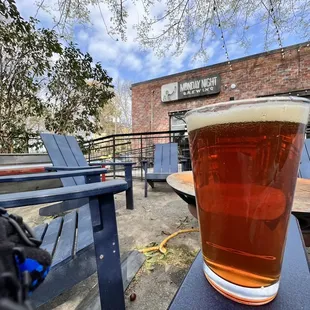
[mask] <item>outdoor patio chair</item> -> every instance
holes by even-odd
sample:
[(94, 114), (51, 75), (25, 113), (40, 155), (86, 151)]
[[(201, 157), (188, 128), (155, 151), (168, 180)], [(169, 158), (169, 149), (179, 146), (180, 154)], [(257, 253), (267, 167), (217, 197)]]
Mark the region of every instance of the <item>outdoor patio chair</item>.
[[(45, 133), (41, 133), (40, 135), (52, 163), (54, 167), (46, 167), (46, 170), (51, 171), (55, 171), (85, 169), (90, 169), (94, 168), (88, 164), (81, 150), (75, 137), (71, 136), (53, 134)], [(40, 209), (40, 215), (49, 216), (57, 214), (83, 206), (84, 204), (88, 202), (88, 198), (76, 201), (68, 201), (62, 202)], [(127, 182), (126, 197), (126, 208), (134, 210), (132, 179), (132, 165), (135, 164), (131, 162), (117, 163), (107, 163), (103, 162), (99, 165), (123, 165), (125, 169), (125, 181)], [(83, 177), (75, 177), (73, 178), (61, 178), (61, 181), (64, 187), (85, 184), (85, 181)]]
[[(310, 139), (306, 139), (304, 143), (304, 147), (301, 156), (298, 177), (306, 179), (310, 179)], [(304, 239), (306, 246), (310, 246), (310, 214), (306, 212), (293, 212), (293, 213), (297, 218), (301, 227), (303, 234)]]
[(301, 157), (299, 169), (299, 177), (303, 178), (310, 179), (310, 139), (306, 139), (304, 143), (304, 146)]
[(166, 182), (166, 179), (170, 174), (178, 172), (178, 143), (166, 143), (164, 144), (155, 144), (154, 161), (154, 165), (153, 172), (147, 173), (148, 165), (148, 160), (142, 160), (143, 167), (145, 174), (145, 197), (147, 197), (148, 186), (146, 185), (149, 184), (154, 189), (154, 182)]
[(42, 224), (34, 228), (35, 233), (38, 239), (42, 240), (41, 248), (49, 252), (53, 256), (51, 269), (46, 279), (37, 289), (31, 297), (36, 307), (44, 304), (88, 277), (97, 271), (101, 305), (101, 309), (125, 309), (123, 293), (136, 273), (144, 262), (144, 255), (136, 251), (125, 254), (126, 259), (120, 262), (119, 248), (114, 199), (113, 195), (127, 189), (127, 183), (122, 180), (115, 180), (104, 182), (98, 182), (100, 175), (106, 170), (101, 168), (73, 171), (67, 171), (20, 175), (0, 177), (0, 183), (7, 182), (21, 182), (47, 179), (80, 177), (86, 179), (87, 183), (92, 182), (91, 184), (76, 185), (53, 189), (0, 195), (0, 207), (11, 208), (54, 202), (89, 198), (89, 202), (79, 209), (69, 213), (62, 217), (55, 218), (48, 224)]

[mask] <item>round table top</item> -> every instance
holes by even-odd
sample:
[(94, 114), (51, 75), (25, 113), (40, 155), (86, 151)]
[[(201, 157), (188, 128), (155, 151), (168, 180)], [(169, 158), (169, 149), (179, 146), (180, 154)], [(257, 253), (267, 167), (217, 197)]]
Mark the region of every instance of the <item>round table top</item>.
[[(305, 212), (310, 213), (310, 180), (306, 179), (298, 178), (297, 181), (293, 206), (292, 211), (297, 212)], [(167, 177), (167, 183), (174, 189), (180, 192), (190, 196), (195, 197), (195, 192), (194, 187), (193, 176), (192, 171), (186, 171), (184, 172), (176, 173), (172, 174)]]
[(168, 176), (166, 181), (172, 188), (187, 195), (195, 197), (195, 192), (194, 187), (193, 176), (192, 171), (184, 171), (186, 172), (175, 173)]

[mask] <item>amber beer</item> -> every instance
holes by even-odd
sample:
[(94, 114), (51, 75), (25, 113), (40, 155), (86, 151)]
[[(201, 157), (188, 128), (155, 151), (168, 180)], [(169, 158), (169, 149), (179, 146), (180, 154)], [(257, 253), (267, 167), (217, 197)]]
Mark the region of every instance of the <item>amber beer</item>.
[(212, 105), (191, 111), (186, 115), (190, 144), (193, 171), (204, 261), (204, 271), (208, 280), (219, 292), (238, 302), (257, 305), (269, 302), (277, 295), (287, 228), (292, 205), (299, 163), (309, 111), (309, 101), (300, 98), (282, 97), (230, 102)]

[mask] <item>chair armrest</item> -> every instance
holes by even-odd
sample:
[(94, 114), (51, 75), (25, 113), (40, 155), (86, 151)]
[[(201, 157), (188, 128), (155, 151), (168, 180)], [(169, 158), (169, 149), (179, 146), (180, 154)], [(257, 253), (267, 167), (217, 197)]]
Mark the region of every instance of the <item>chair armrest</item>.
[(64, 171), (81, 170), (93, 169), (98, 168), (103, 168), (99, 165), (95, 165), (97, 166), (81, 166), (83, 167), (78, 166), (74, 167), (72, 166), (66, 167), (68, 166), (57, 166), (45, 167), (45, 170), (48, 171), (52, 171), (59, 170)]
[(67, 177), (84, 176), (90, 176), (99, 175), (107, 172), (108, 171), (104, 168), (96, 169), (92, 168), (94, 169), (83, 170), (73, 171), (68, 171), (52, 172), (44, 173), (30, 174), (14, 175), (4, 176), (0, 177), (0, 183), (9, 182), (15, 182), (32, 181), (37, 180), (54, 179)]
[(48, 203), (67, 200), (79, 199), (87, 197), (100, 196), (106, 194), (115, 194), (127, 190), (127, 182), (120, 180), (113, 180), (111, 181), (101, 182), (60, 188), (17, 193), (0, 195), (0, 207), (9, 208), (33, 205)]
[(95, 164), (104, 165), (114, 166), (119, 165), (133, 165), (137, 163), (133, 162), (102, 162), (98, 163), (98, 162)]
[(145, 164), (143, 163), (148, 163), (148, 160), (141, 160), (141, 163)]
[(95, 162), (97, 163), (89, 163), (87, 164), (91, 167), (97, 167), (97, 166), (101, 167), (102, 166), (101, 163)]

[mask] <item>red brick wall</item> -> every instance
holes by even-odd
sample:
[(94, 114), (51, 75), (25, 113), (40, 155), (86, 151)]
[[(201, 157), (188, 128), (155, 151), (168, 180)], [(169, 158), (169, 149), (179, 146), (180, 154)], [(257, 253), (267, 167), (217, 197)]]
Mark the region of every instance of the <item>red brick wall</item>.
[[(232, 62), (232, 72), (226, 63), (203, 68), (186, 72), (180, 74), (142, 83), (133, 84), (132, 89), (132, 114), (133, 132), (141, 132), (169, 130), (169, 117), (168, 112), (190, 109), (217, 102), (228, 101), (232, 96), (236, 100), (241, 99), (296, 91), (301, 90), (310, 90), (310, 47), (302, 47), (299, 52), (297, 46), (285, 48), (285, 56), (283, 59), (279, 50), (261, 54), (255, 57), (249, 57)], [(216, 95), (189, 99), (168, 103), (161, 103), (161, 86), (173, 82), (181, 81), (196, 77), (203, 77), (213, 73), (218, 73), (221, 77), (221, 92)], [(231, 89), (231, 84), (236, 84), (236, 89)]]

